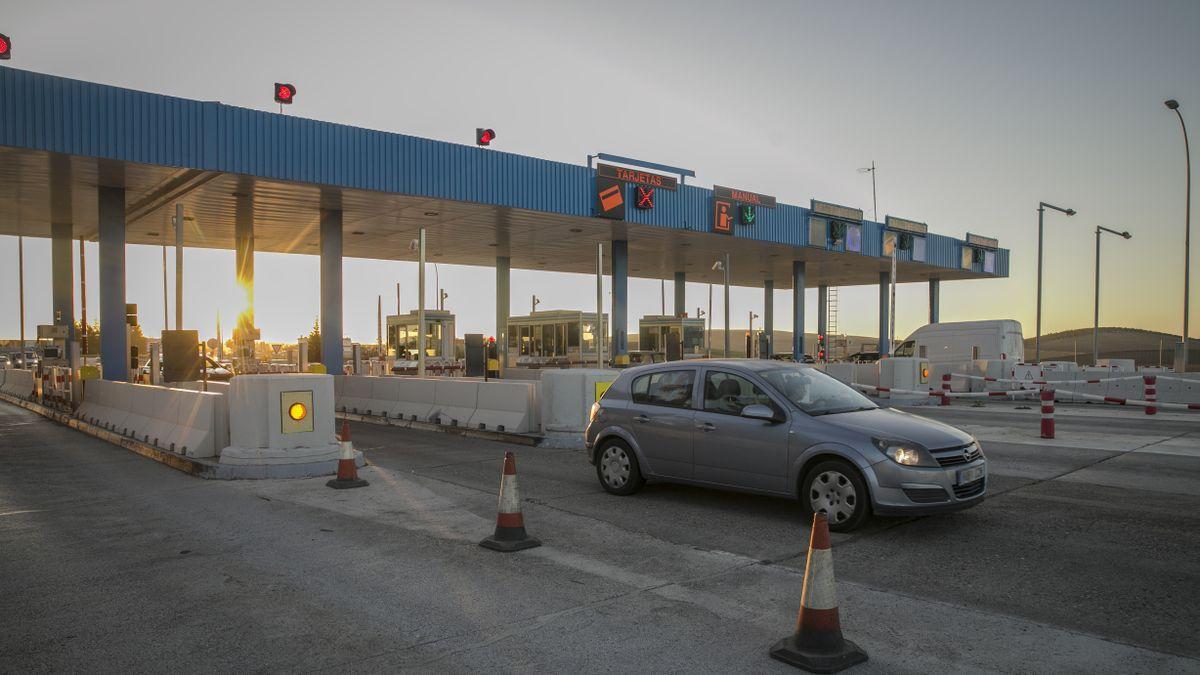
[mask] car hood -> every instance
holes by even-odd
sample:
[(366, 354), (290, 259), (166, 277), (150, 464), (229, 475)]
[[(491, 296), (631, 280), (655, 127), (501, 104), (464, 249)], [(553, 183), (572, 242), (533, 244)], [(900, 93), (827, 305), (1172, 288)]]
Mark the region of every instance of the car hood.
[(912, 442), (933, 450), (960, 446), (971, 442), (974, 438), (965, 432), (946, 424), (916, 415), (891, 409), (879, 408), (870, 410), (824, 415), (817, 418), (822, 422), (850, 431), (888, 440), (899, 440)]

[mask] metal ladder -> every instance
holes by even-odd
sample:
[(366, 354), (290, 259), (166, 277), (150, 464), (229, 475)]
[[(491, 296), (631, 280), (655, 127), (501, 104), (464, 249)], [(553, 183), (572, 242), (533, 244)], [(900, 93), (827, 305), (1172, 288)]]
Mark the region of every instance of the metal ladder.
[(832, 351), (833, 340), (833, 336), (838, 335), (838, 287), (834, 286), (830, 286), (827, 291), (827, 317), (826, 336), (825, 335), (827, 359), (835, 357)]

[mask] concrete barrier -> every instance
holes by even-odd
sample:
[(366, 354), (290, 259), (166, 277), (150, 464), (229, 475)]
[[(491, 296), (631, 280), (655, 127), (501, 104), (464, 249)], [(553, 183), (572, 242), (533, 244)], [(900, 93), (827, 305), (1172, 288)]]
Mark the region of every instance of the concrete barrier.
[(83, 400), (74, 415), (79, 419), (99, 427), (172, 452), (198, 458), (217, 456), (229, 434), (221, 394), (93, 379), (85, 384)]
[[(229, 445), (220, 452), (221, 464), (244, 466), (307, 465), (314, 471), (335, 471), (341, 448), (335, 440), (334, 377), (330, 375), (308, 374), (264, 374), (260, 375), (241, 375), (233, 378), (229, 395)], [(311, 402), (306, 419), (311, 421), (311, 430), (286, 426), (283, 397), (311, 392)], [(181, 417), (194, 412), (182, 408)], [(206, 411), (198, 408), (194, 414), (204, 415)], [(361, 460), (361, 453), (356, 453), (356, 462)]]
[(478, 383), (477, 407), (468, 424), (470, 428), (513, 433), (524, 433), (537, 432), (540, 427), (538, 420), (539, 415), (537, 395), (538, 391), (538, 383), (528, 382), (489, 381)]
[(610, 383), (616, 380), (621, 371), (604, 369), (561, 369), (544, 371), (541, 379), (540, 402), (540, 420), (544, 431), (565, 432), (582, 432), (587, 424), (591, 406), (596, 400), (597, 384)]
[(5, 372), (5, 378), (3, 384), (0, 384), (0, 390), (9, 395), (23, 399), (28, 400), (35, 389), (37, 383), (34, 371), (19, 369), (7, 369)]
[(435, 381), (434, 404), (430, 419), (438, 424), (454, 426), (467, 426), (478, 407), (478, 399), (481, 382), (454, 378), (442, 378)]
[(342, 382), (343, 394), (339, 399), (335, 394), (335, 399), (338, 403), (338, 409), (340, 410), (362, 414), (366, 414), (367, 409), (371, 407), (372, 383), (373, 378), (369, 376), (360, 376), (346, 375), (339, 378)]

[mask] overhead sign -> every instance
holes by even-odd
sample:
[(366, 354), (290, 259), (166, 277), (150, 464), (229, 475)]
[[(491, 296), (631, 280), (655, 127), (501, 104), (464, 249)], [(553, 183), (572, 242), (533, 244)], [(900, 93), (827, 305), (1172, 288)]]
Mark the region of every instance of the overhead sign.
[(741, 225), (748, 226), (753, 225), (756, 220), (756, 206), (752, 204), (741, 204), (738, 208), (739, 222)]
[(597, 176), (610, 179), (674, 191), (678, 189), (678, 179), (674, 177), (605, 164), (597, 164)]
[(998, 249), (998, 239), (967, 233), (966, 238), (967, 244), (983, 248)]
[(637, 185), (635, 188), (635, 208), (642, 210), (649, 210), (654, 208), (655, 188), (649, 186)]
[(596, 177), (596, 196), (594, 208), (597, 216), (615, 220), (625, 220), (625, 202), (623, 194), (625, 183), (616, 179)]
[(814, 214), (822, 215), (844, 220), (861, 222), (863, 219), (863, 210), (820, 201), (814, 199), (810, 201), (810, 211)]
[(750, 204), (772, 209), (776, 207), (776, 197), (737, 189), (714, 185), (713, 190), (714, 197), (721, 199), (731, 200), (744, 204)]
[(891, 230), (907, 232), (915, 234), (923, 235), (927, 234), (928, 226), (923, 223), (894, 217), (890, 215), (886, 217), (886, 227)]
[(735, 217), (734, 212), (735, 208), (735, 204), (732, 200), (714, 197), (713, 202), (713, 231), (717, 233), (728, 234), (732, 234)]

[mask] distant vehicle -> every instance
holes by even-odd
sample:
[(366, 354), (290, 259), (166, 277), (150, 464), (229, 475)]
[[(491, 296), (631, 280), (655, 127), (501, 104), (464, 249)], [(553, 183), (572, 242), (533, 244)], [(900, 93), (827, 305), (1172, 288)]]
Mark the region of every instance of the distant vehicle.
[(850, 363), (870, 363), (877, 362), (880, 358), (879, 352), (875, 351), (865, 351), (863, 352), (859, 352), (849, 355), (845, 360)]
[(11, 362), (11, 367), (21, 369), (34, 369), (37, 367), (39, 360), (36, 352), (30, 351), (17, 351), (10, 354), (9, 358)]
[(666, 361), (666, 356), (662, 353), (651, 351), (631, 351), (628, 353), (630, 366), (644, 365), (654, 363), (662, 363)]
[(0, 369), (9, 369), (12, 365), (11, 360), (8, 356), (4, 354), (0, 354)]
[(1005, 319), (931, 324), (920, 327), (898, 346), (895, 353), (896, 357), (915, 357), (928, 360), (931, 364), (950, 363), (961, 363), (978, 359), (1010, 359), (1024, 362), (1024, 341), (1021, 324), (1017, 320)]
[[(204, 356), (207, 369), (207, 379), (211, 381), (229, 381), (234, 375), (231, 368), (216, 361), (210, 357)], [(150, 360), (144, 362), (139, 370), (140, 375), (149, 377), (150, 369)], [(162, 366), (160, 362), (160, 373)]]
[(623, 371), (592, 409), (584, 440), (588, 457), (604, 490), (615, 495), (632, 495), (649, 479), (775, 495), (800, 500), (808, 512), (826, 512), (832, 530), (847, 531), (861, 525), (869, 515), (917, 515), (965, 509), (984, 501), (988, 465), (979, 444), (970, 434), (945, 424), (893, 409), (884, 409), (846, 385), (812, 367), (767, 360), (733, 359), (648, 365)]

